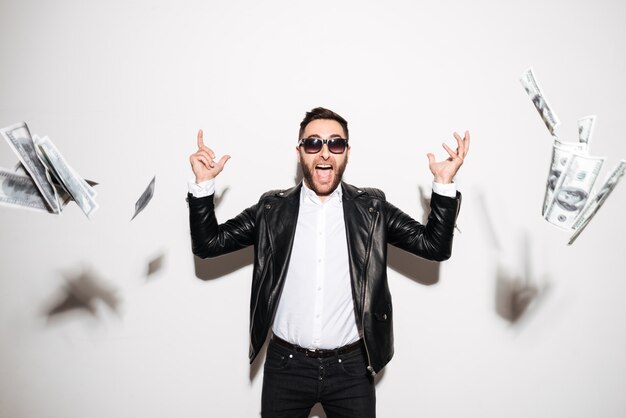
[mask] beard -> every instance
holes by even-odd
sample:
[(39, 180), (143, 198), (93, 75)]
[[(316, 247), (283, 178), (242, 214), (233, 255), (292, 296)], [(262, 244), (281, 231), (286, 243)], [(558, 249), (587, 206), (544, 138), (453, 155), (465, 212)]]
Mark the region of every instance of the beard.
[(329, 184), (317, 184), (314, 179), (316, 169), (314, 164), (310, 167), (301, 162), (300, 164), (306, 185), (320, 197), (327, 197), (335, 190), (341, 181), (347, 165), (347, 159), (343, 159), (345, 160), (339, 165), (335, 167), (334, 164), (332, 169), (334, 176), (332, 182)]

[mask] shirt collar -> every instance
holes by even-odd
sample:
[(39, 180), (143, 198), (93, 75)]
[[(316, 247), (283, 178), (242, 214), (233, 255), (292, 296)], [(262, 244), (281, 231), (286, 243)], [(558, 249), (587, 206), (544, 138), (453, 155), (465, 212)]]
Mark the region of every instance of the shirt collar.
[(341, 205), (343, 193), (341, 182), (337, 187), (326, 199), (326, 200), (322, 202), (315, 192), (308, 187), (304, 181), (302, 183), (301, 199), (301, 203), (313, 203), (318, 205), (322, 205), (331, 202), (339, 202)]

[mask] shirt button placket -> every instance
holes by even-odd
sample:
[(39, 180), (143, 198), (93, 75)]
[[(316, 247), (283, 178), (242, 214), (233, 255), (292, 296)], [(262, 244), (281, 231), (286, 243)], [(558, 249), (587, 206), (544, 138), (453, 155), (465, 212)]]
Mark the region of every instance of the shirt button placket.
[(316, 286), (318, 290), (315, 297), (314, 318), (313, 343), (317, 346), (319, 346), (321, 336), (322, 322), (321, 318), (323, 307), (323, 295), (322, 288), (324, 280), (325, 270), (325, 262), (324, 258), (325, 252), (325, 233), (326, 213), (326, 205), (321, 205), (318, 216), (317, 229), (318, 235), (316, 245), (316, 253), (318, 262), (316, 278)]

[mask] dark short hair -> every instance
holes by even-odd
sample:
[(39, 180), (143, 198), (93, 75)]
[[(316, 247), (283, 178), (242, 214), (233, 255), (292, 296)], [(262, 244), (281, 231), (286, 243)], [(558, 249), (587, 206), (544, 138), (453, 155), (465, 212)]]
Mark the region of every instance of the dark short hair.
[(300, 128), (299, 132), (298, 139), (301, 139), (304, 131), (307, 125), (314, 120), (323, 119), (327, 119), (336, 121), (342, 126), (346, 139), (349, 139), (348, 122), (342, 117), (336, 113), (328, 109), (320, 107), (317, 107), (306, 113), (305, 117), (300, 124)]

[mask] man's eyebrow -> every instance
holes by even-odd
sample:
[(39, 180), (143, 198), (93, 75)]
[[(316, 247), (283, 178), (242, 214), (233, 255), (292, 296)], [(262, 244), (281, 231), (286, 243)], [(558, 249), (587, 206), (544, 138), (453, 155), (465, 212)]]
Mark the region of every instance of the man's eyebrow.
[[(332, 134), (328, 137), (331, 138), (340, 138), (343, 136), (339, 134)], [(318, 134), (312, 134), (307, 136), (307, 137), (311, 137), (320, 138), (322, 137)]]
[[(321, 139), (322, 137), (318, 134), (311, 134), (305, 137), (308, 138), (317, 138)], [(331, 138), (343, 138), (343, 136), (339, 134), (332, 134), (328, 137)]]

